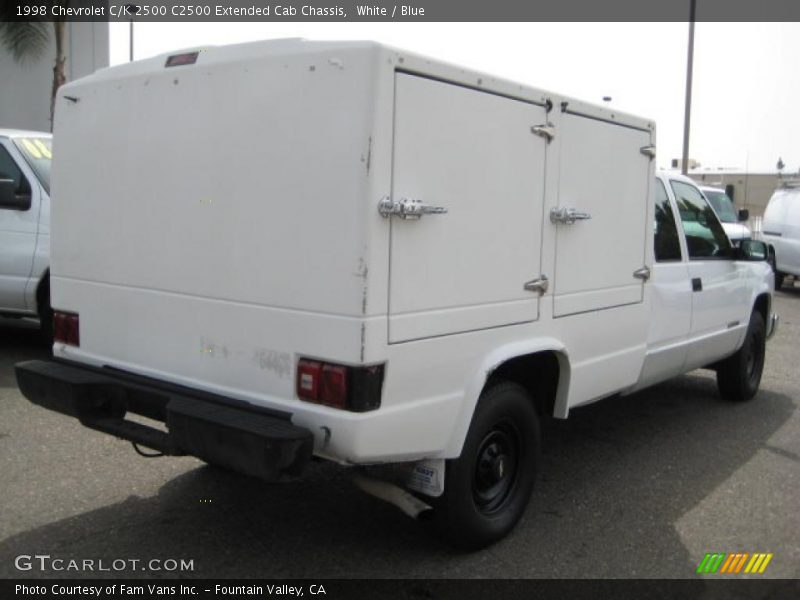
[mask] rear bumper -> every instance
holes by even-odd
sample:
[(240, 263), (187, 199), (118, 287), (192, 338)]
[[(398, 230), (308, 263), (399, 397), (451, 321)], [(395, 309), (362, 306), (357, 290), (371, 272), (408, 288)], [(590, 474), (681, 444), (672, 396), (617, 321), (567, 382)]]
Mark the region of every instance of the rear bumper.
[[(23, 395), (35, 404), (77, 419), (86, 426), (170, 455), (193, 455), (212, 463), (267, 480), (273, 480), (300, 475), (310, 458), (313, 450), (313, 435), (309, 430), (292, 424), (288, 413), (264, 409), (244, 402), (111, 369), (94, 368), (63, 361), (48, 360), (18, 363), (15, 367), (18, 384)], [(125, 418), (128, 413), (136, 414), (165, 423), (165, 429), (148, 426)]]

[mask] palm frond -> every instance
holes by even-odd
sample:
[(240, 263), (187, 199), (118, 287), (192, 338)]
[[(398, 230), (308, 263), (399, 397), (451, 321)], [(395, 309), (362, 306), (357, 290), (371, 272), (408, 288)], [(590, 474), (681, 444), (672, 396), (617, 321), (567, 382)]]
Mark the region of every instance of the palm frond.
[(37, 21), (0, 21), (0, 45), (11, 54), (15, 61), (22, 63), (29, 59), (35, 59), (40, 57), (48, 47), (49, 37), (49, 30), (48, 23)]

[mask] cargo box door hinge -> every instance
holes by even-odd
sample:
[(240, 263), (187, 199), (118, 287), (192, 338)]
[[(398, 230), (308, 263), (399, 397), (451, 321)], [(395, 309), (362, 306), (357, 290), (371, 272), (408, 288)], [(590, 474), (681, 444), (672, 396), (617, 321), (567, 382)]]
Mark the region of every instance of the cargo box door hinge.
[(648, 145), (640, 148), (640, 153), (652, 159), (656, 156), (656, 145)]
[(544, 138), (548, 143), (555, 137), (555, 127), (551, 123), (547, 123), (547, 124), (532, 126), (530, 131), (534, 134)]

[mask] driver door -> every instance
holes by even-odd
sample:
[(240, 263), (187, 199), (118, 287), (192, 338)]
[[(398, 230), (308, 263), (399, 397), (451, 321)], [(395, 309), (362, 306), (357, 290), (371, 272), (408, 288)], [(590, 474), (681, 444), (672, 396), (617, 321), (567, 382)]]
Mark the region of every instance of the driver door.
[(714, 211), (700, 191), (693, 185), (682, 180), (670, 179), (670, 185), (680, 217), (689, 257), (688, 269), (692, 293), (692, 319), (686, 363), (686, 370), (701, 367), (727, 356), (735, 351), (741, 336), (749, 324), (750, 296), (744, 273), (733, 258), (731, 244)]

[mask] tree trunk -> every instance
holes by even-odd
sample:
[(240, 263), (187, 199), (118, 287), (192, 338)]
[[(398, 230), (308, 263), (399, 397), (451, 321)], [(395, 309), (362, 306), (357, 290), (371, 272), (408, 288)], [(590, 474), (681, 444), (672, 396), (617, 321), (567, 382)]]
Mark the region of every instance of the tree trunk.
[(65, 67), (66, 57), (64, 53), (65, 21), (53, 21), (55, 37), (56, 49), (56, 54), (55, 63), (53, 69), (53, 79), (50, 108), (51, 132), (53, 128), (55, 104), (56, 97), (59, 87), (66, 82)]

